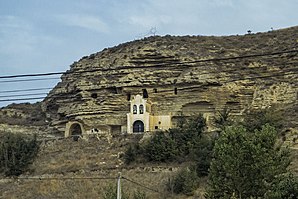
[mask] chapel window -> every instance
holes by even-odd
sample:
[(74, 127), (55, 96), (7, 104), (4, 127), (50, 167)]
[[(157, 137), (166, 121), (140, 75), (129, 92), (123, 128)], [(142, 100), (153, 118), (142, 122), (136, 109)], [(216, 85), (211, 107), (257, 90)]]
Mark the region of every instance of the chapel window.
[(133, 114), (137, 114), (137, 105), (133, 105)]
[(145, 106), (141, 105), (140, 104), (139, 109), (140, 114), (143, 114), (144, 112), (144, 107)]

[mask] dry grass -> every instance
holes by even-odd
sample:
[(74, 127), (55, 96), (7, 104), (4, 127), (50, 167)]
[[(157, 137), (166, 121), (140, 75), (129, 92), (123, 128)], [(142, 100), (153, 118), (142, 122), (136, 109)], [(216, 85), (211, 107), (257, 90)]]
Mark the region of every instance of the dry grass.
[[(133, 139), (122, 137), (113, 138), (113, 141), (110, 145), (105, 139), (99, 140), (93, 138), (86, 141), (82, 140), (75, 142), (70, 139), (61, 140), (45, 143), (42, 148), (35, 162), (31, 167), (31, 171), (20, 177), (36, 177), (42, 179), (13, 179), (8, 181), (0, 180), (0, 198), (18, 199), (21, 198), (30, 199), (75, 198), (81, 199), (88, 198), (103, 198), (103, 193), (110, 184), (116, 185), (116, 179), (120, 171), (123, 176), (150, 188), (159, 191), (159, 193), (149, 190), (124, 179), (122, 181), (122, 188), (132, 196), (134, 191), (139, 190), (144, 191), (148, 197), (153, 199), (166, 198), (176, 199), (197, 198), (203, 198), (204, 191), (206, 187), (206, 178), (200, 180), (200, 186), (193, 197), (188, 197), (181, 195), (172, 195), (166, 191), (166, 182), (168, 178), (174, 175), (181, 165), (171, 165), (141, 164), (127, 166), (123, 165), (119, 155)], [(294, 158), (290, 168), (294, 172), (298, 173), (298, 159)], [(68, 179), (71, 178), (85, 178), (87, 177), (112, 177), (115, 179)], [(297, 149), (292, 153), (295, 158), (298, 154)]]
[[(47, 198), (102, 198), (102, 194), (105, 188), (112, 183), (116, 185), (116, 179), (119, 171), (125, 177), (146, 186), (152, 189), (157, 190), (162, 193), (157, 193), (123, 179), (122, 184), (123, 189), (132, 196), (135, 191), (139, 190), (144, 191), (149, 198), (186, 198), (183, 196), (172, 196), (165, 192), (165, 183), (168, 178), (175, 173), (177, 167), (169, 167), (166, 165), (145, 165), (124, 166), (119, 156), (125, 149), (127, 144), (134, 139), (123, 137), (113, 138), (113, 141), (110, 145), (105, 139), (99, 140), (94, 138), (87, 140), (82, 140), (75, 142), (70, 139), (59, 140), (43, 144), (40, 152), (35, 162), (31, 165), (30, 172), (20, 177), (34, 177), (41, 178), (41, 180), (35, 179), (21, 179), (0, 183), (0, 187), (1, 193), (0, 198), (28, 198), (32, 199)], [(87, 177), (112, 177), (115, 179), (64, 179), (67, 178), (85, 178)]]

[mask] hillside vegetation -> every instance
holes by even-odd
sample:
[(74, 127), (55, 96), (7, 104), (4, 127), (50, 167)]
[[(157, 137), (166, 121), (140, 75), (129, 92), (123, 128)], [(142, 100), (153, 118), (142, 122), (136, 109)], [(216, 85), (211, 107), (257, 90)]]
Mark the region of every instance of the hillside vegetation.
[[(215, 150), (211, 154), (203, 146), (209, 146), (200, 144), (200, 140), (204, 140), (204, 121), (201, 116), (187, 120), (179, 128), (169, 130), (173, 132), (158, 133), (149, 138), (141, 141), (143, 135), (120, 135), (112, 137), (91, 137), (87, 140), (80, 139), (76, 142), (71, 138), (43, 142), (36, 160), (27, 171), (16, 179), (10, 178), (2, 179), (0, 186), (2, 198), (105, 198), (103, 194), (114, 194), (108, 192), (111, 187), (115, 187), (118, 171), (123, 176), (122, 183), (126, 197), (143, 196), (149, 198), (174, 198), (203, 197), (207, 190), (209, 194), (207, 198), (248, 198), (249, 192), (254, 187), (253, 194), (266, 194), (266, 198), (279, 198), (282, 194), (287, 195), (298, 192), (296, 172), (298, 167), (296, 157), (289, 168), (293, 174), (286, 174), (290, 159), (285, 147), (288, 141), (269, 124), (275, 119), (265, 120), (267, 125), (253, 121), (252, 116), (261, 115), (268, 110), (257, 113), (248, 115), (244, 121), (248, 121), (255, 125), (255, 135), (250, 131), (246, 131), (243, 122), (231, 121), (229, 117), (223, 120), (217, 119), (221, 124), (226, 123), (224, 130), (219, 129), (218, 138), (214, 136), (215, 142)], [(243, 193), (237, 188), (233, 188), (233, 184), (229, 184), (228, 178), (224, 177), (225, 172), (231, 176), (239, 179), (239, 186), (244, 183), (257, 183), (267, 192), (258, 192), (259, 188), (252, 184), (245, 184)], [(207, 186), (207, 181), (212, 184), (217, 182), (223, 190), (226, 186), (230, 191), (224, 190), (218, 192), (228, 194), (223, 196), (212, 195), (218, 186)], [(219, 169), (224, 172), (216, 175), (216, 168), (221, 166), (231, 170)], [(266, 179), (267, 184), (261, 185), (262, 179)], [(293, 187), (288, 189), (287, 185), (290, 181)], [(131, 145), (135, 147), (134, 151), (130, 150)], [(236, 174), (242, 170), (241, 177)], [(261, 181), (251, 180), (251, 178), (255, 179), (259, 178)], [(237, 123), (243, 127), (233, 126)], [(293, 155), (296, 149), (291, 149)], [(210, 172), (211, 177), (205, 177)], [(284, 182), (279, 185), (275, 182)], [(197, 154), (199, 159), (193, 157)], [(210, 156), (214, 159), (204, 158)], [(283, 142), (283, 147), (278, 146)], [(223, 158), (217, 160), (217, 156)], [(223, 113), (217, 115), (221, 117)], [(247, 178), (243, 177), (248, 174)]]

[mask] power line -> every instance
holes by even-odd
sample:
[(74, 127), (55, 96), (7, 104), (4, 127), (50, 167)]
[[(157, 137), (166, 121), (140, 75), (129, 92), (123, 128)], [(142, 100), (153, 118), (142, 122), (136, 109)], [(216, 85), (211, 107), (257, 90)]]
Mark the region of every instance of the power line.
[(43, 99), (46, 97), (38, 97), (36, 98), (22, 98), (10, 99), (0, 100), (0, 102), (4, 102), (15, 101), (21, 101), (36, 100)]
[(49, 90), (54, 88), (31, 88), (29, 89), (22, 89), (12, 90), (8, 90), (0, 91), (0, 93), (7, 93), (22, 92), (37, 91), (44, 90)]
[[(219, 80), (220, 85), (221, 84), (223, 84), (227, 83), (240, 81), (245, 80), (249, 80), (247, 79), (253, 80), (265, 78), (276, 77), (278, 77), (286, 75), (292, 75), (294, 70), (295, 71), (298, 71), (298, 69), (295, 68), (291, 70), (293, 71), (289, 71), (283, 73), (279, 73), (281, 72), (271, 75), (262, 75), (251, 77), (245, 77), (237, 79), (220, 82)], [(10, 99), (0, 100), (0, 102), (15, 101), (21, 101), (39, 99), (43, 99), (47, 96), (43, 97), (37, 98), (24, 98)], [(30, 94), (16, 95), (0, 96), (0, 97), (4, 98), (16, 96), (21, 96), (25, 97), (28, 96), (32, 96), (41, 94), (43, 93), (32, 93)], [(69, 98), (69, 96), (53, 96), (57, 99), (64, 99)], [(171, 90), (168, 90), (164, 91), (160, 91), (157, 93), (162, 93), (171, 92)], [(195, 87), (192, 87), (188, 88), (182, 88), (183, 90), (188, 89), (192, 89)], [(216, 72), (210, 72), (204, 74), (206, 74), (219, 73), (215, 71)], [(202, 85), (204, 84), (200, 85), (197, 87), (201, 87), (205, 85)], [(224, 76), (230, 78), (233, 76)], [(228, 72), (226, 71), (221, 71), (224, 72)], [(202, 75), (203, 75), (203, 73), (199, 74)], [(31, 89), (26, 89), (29, 90), (33, 90)], [(44, 93), (45, 95), (48, 93)]]
[[(254, 54), (239, 56), (234, 56), (217, 58), (205, 59), (190, 61), (181, 61), (175, 60), (175, 62), (171, 61), (171, 62), (155, 64), (148, 65), (150, 64), (144, 65), (134, 66), (130, 65), (114, 66), (114, 68), (108, 67), (110, 68), (101, 68), (89, 70), (79, 71), (75, 71), (71, 73), (74, 74), (79, 74), (87, 72), (106, 71), (118, 70), (130, 68), (128, 69), (137, 69), (156, 68), (162, 66), (184, 65), (188, 64), (201, 63), (209, 62), (226, 61), (238, 59), (243, 59), (257, 57), (273, 56), (278, 55), (293, 53), (298, 53), (298, 50), (289, 50), (285, 51), (281, 51), (269, 53), (270, 52), (258, 54)], [(195, 65), (186, 65), (189, 67), (198, 67)]]
[[(198, 60), (189, 62), (169, 63), (164, 63), (164, 65), (182, 64), (189, 63), (201, 62), (212, 61), (224, 60), (233, 59), (239, 59), (251, 57), (261, 56), (276, 55), (280, 54), (298, 52), (298, 50), (293, 50), (291, 51), (284, 51), (272, 53), (267, 53), (250, 55), (222, 58), (212, 59)], [(297, 68), (288, 68), (285, 70), (291, 72), (288, 74), (286, 72), (282, 73), (279, 72), (279, 73), (272, 75), (259, 76), (255, 76), (255, 74), (243, 74), (247, 76), (248, 75), (252, 77), (246, 77), (234, 80), (231, 80), (223, 82), (218, 82), (221, 83), (225, 83), (238, 81), (248, 79), (267, 78), (272, 77), (276, 77), (285, 75), (290, 75), (297, 71)], [(56, 73), (34, 74), (15, 75), (7, 76), (0, 76), (0, 78), (14, 78), (18, 77), (37, 76), (42, 75), (40, 76), (53, 75), (59, 74), (62, 72), (58, 72)], [(50, 88), (33, 88), (29, 89), (23, 89), (7, 91), (0, 91), (0, 93), (24, 92), (31, 91), (43, 90), (52, 89)], [(37, 78), (33, 79), (26, 79), (16, 80), (0, 81), (0, 83), (9, 82), (35, 81), (43, 80), (56, 79), (61, 79), (59, 78), (46, 78), (40, 79), (42, 78), (36, 79)], [(15, 101), (13, 100), (20, 101), (38, 99), (44, 99), (40, 97), (41, 98), (30, 98), (12, 99), (0, 100), (0, 102), (11, 101)], [(78, 72), (74, 71), (73, 74), (77, 74), (85, 72), (89, 72), (98, 71), (98, 69), (95, 69), (91, 70), (87, 70)], [(218, 71), (210, 71), (203, 73), (201, 72), (199, 75), (218, 73)], [(39, 95), (36, 93), (37, 94), (30, 93), (32, 94), (14, 95), (17, 96), (26, 96)], [(234, 69), (230, 69), (226, 70), (222, 70), (221, 72), (232, 72), (236, 70)], [(230, 74), (232, 75), (227, 75), (224, 77), (230, 77), (230, 78), (235, 76), (235, 74)], [(63, 96), (55, 97), (63, 99), (65, 97)], [(109, 69), (103, 69), (106, 70), (111, 70)], [(3, 97), (7, 97), (5, 96), (0, 96)], [(176, 77), (179, 78), (179, 76)]]
[[(173, 65), (177, 65), (190, 64), (208, 62), (221, 61), (225, 61), (238, 59), (242, 59), (258, 57), (272, 56), (285, 54), (294, 53), (298, 53), (298, 50), (286, 50), (288, 51), (267, 52), (266, 53), (254, 54), (238, 56), (223, 57), (217, 58), (205, 59), (190, 61), (180, 61), (164, 63), (148, 65), (144, 66), (133, 66), (129, 65), (117, 66), (113, 68), (98, 68), (90, 70), (79, 71), (75, 71), (71, 73), (73, 74), (78, 74), (90, 72), (103, 71), (116, 70), (125, 69), (129, 67), (132, 69), (155, 67)], [(26, 77), (47, 76), (65, 74), (70, 74), (70, 72), (51, 72), (47, 73), (43, 73), (27, 74), (14, 75), (0, 76), (0, 79), (19, 78)]]
[(49, 73), (44, 73), (28, 74), (13, 75), (1, 76), (0, 75), (0, 79), (16, 78), (23, 77), (30, 77), (43, 76), (47, 76), (58, 75), (66, 73), (64, 72), (51, 72)]
[(0, 94), (0, 98), (16, 97), (33, 96), (42, 95), (46, 95), (49, 93), (28, 93), (30, 94), (25, 94), (11, 95), (4, 95), (6, 96), (2, 95), (2, 97)]
[(35, 78), (33, 79), (28, 79), (14, 80), (8, 80), (0, 81), (0, 83), (6, 83), (21, 82), (36, 81), (53, 80), (61, 79), (59, 78)]

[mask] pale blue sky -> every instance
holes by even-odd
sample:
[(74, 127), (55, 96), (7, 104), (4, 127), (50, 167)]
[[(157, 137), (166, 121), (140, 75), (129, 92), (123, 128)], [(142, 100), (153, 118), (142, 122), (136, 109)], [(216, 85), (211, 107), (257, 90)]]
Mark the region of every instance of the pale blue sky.
[[(150, 35), (150, 29), (155, 27), (157, 35), (220, 35), (245, 34), (248, 29), (254, 32), (265, 32), (271, 29), (278, 29), (298, 25), (298, 0), (0, 0), (0, 76), (7, 75), (64, 71), (69, 69), (69, 65), (86, 55), (100, 51), (104, 48), (113, 46)], [(59, 80), (31, 82), (4, 83), (0, 81), (0, 97), (9, 94), (1, 91), (45, 87), (53, 87)], [(0, 106), (8, 104), (0, 101)]]

